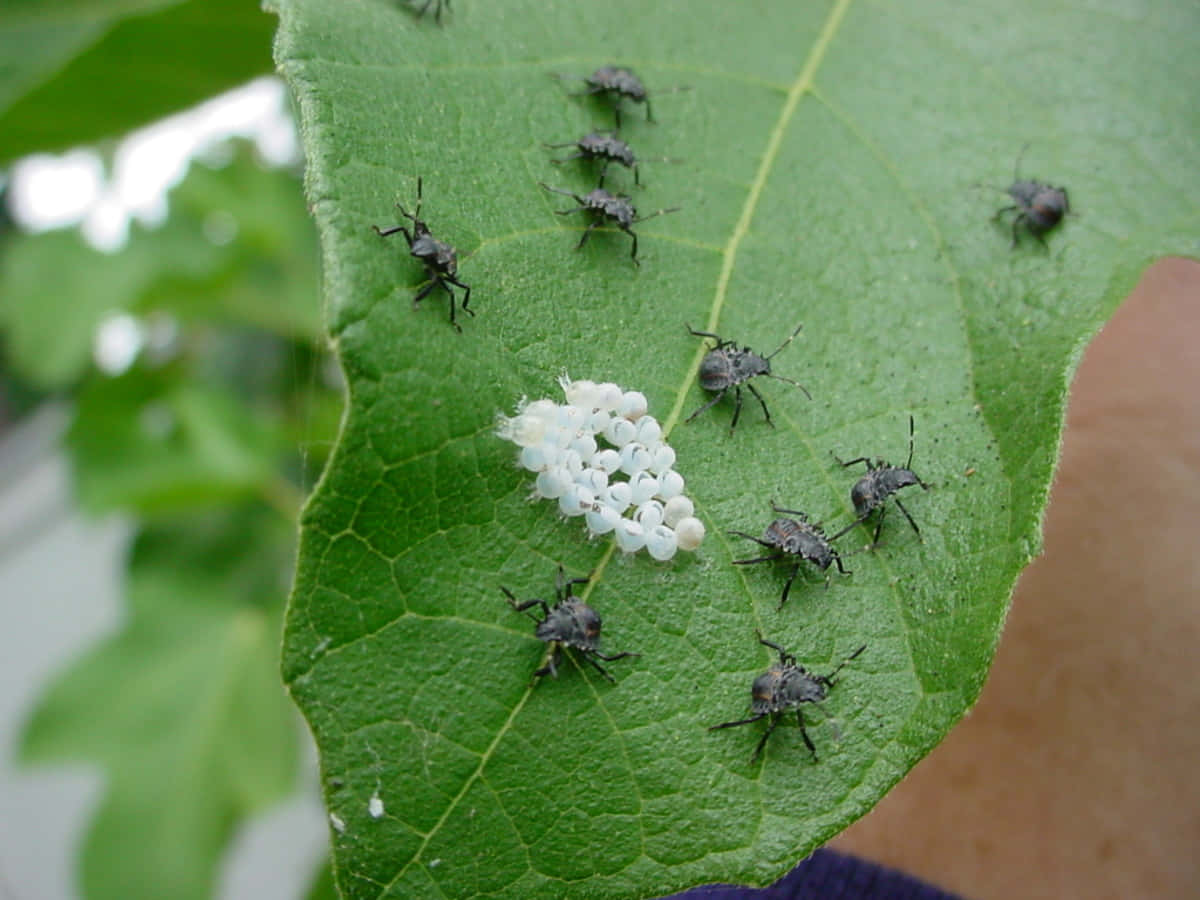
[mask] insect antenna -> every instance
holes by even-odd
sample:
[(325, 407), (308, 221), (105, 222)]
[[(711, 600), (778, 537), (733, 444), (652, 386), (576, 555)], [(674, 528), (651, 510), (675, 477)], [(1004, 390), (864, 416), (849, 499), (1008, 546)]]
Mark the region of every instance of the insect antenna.
[(786, 377), (767, 372), (768, 373), (761, 373), (768, 377), (785, 382), (802, 390), (808, 399), (812, 401), (812, 397), (809, 391), (801, 384), (793, 380)]
[(789, 344), (790, 344), (802, 329), (804, 323), (800, 323), (789, 337), (772, 353), (765, 358), (769, 361), (771, 359), (785, 348)]
[(639, 223), (658, 216), (679, 211), (683, 207), (675, 207), (673, 208), (660, 209), (652, 213), (634, 219), (632, 223)]
[(905, 468), (911, 470), (911, 463), (913, 454), (914, 438), (914, 418), (910, 413), (910, 444), (908, 457), (906, 463)]
[(570, 197), (582, 205), (586, 205), (584, 199), (574, 193), (566, 190), (553, 187), (542, 182), (537, 182), (540, 186), (549, 191)]
[(848, 656), (830, 673), (822, 678), (829, 684), (833, 684), (838, 674), (844, 666), (864, 652), (867, 646), (865, 643)]

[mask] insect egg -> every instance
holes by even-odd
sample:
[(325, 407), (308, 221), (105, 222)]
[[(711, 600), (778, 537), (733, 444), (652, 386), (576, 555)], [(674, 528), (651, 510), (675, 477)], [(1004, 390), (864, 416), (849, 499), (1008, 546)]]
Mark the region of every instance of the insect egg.
[(608, 425), (612, 415), (608, 411), (601, 409), (597, 409), (592, 412), (588, 418), (585, 428), (593, 434), (603, 434)]
[(647, 472), (643, 471), (632, 477), (630, 483), (632, 494), (632, 504), (639, 506), (658, 494), (660, 489), (659, 480)]
[(650, 529), (663, 523), (664, 519), (664, 509), (663, 504), (655, 500), (648, 500), (638, 506), (633, 518), (640, 523), (644, 529)]
[(671, 559), (675, 554), (678, 544), (676, 533), (669, 527), (659, 524), (649, 529), (646, 534), (645, 545), (648, 553), (656, 560), (663, 561)]
[(591, 459), (591, 466), (605, 472), (610, 475), (616, 472), (620, 469), (621, 461), (620, 454), (615, 450), (606, 448), (597, 452)]
[(621, 449), (620, 454), (621, 463), (620, 470), (631, 476), (646, 470), (653, 461), (647, 449), (639, 443), (634, 442), (626, 445)]
[(636, 427), (637, 441), (648, 447), (659, 442), (662, 435), (662, 428), (654, 417), (647, 415), (643, 415), (635, 424)]
[(583, 462), (589, 462), (597, 451), (597, 444), (593, 435), (585, 430), (581, 430), (574, 435), (570, 442), (568, 448), (578, 453)]
[(561, 458), (561, 450), (552, 444), (541, 443), (541, 444), (526, 446), (522, 448), (519, 459), (522, 467), (531, 472), (541, 472), (548, 466), (556, 464)]
[(572, 484), (571, 474), (564, 467), (556, 465), (549, 467), (538, 474), (535, 484), (535, 493), (545, 499), (554, 499), (562, 497)]
[(597, 406), (602, 410), (609, 412), (617, 410), (621, 402), (623, 393), (620, 387), (613, 383), (601, 383), (596, 387), (597, 399)]
[(613, 508), (603, 503), (598, 503), (585, 513), (585, 518), (589, 531), (594, 535), (606, 534), (614, 530), (621, 520), (621, 515)]
[(559, 405), (548, 399), (541, 399), (519, 407), (519, 412), (524, 415), (534, 418), (540, 419), (548, 423), (556, 422)]
[(629, 519), (621, 519), (617, 524), (614, 532), (617, 545), (623, 552), (632, 553), (642, 548), (645, 544), (645, 534), (642, 526), (638, 523)]
[(680, 521), (685, 518), (693, 516), (694, 506), (691, 500), (682, 495), (677, 495), (668, 499), (665, 504), (663, 520), (670, 527), (677, 528)]
[(615, 447), (622, 448), (636, 439), (636, 427), (627, 419), (618, 416), (612, 418), (605, 430), (604, 434), (607, 440)]
[(705, 536), (706, 530), (702, 522), (697, 518), (689, 516), (681, 519), (675, 526), (675, 532), (677, 540), (678, 548), (687, 551), (692, 551), (698, 548)]
[(564, 493), (558, 500), (560, 511), (569, 516), (575, 516), (584, 515), (595, 503), (594, 493), (586, 487), (576, 483), (570, 485)]
[(648, 404), (645, 395), (637, 391), (630, 391), (624, 393), (617, 408), (618, 415), (632, 421), (636, 421), (646, 415)]
[(587, 466), (574, 479), (576, 483), (586, 487), (592, 491), (599, 498), (608, 487), (608, 475), (601, 470)]
[(628, 482), (616, 482), (610, 484), (601, 501), (621, 514), (632, 504), (632, 489)]
[(542, 442), (546, 433), (547, 423), (541, 418), (521, 413), (514, 417), (498, 416), (496, 433), (502, 438), (524, 447), (538, 444)]
[(568, 403), (575, 406), (584, 407), (590, 410), (594, 405), (594, 400), (596, 396), (596, 384), (589, 380), (572, 381), (565, 372), (558, 379)]
[(583, 460), (578, 451), (568, 448), (563, 451), (561, 463), (567, 470), (573, 478), (579, 474), (583, 468)]
[(659, 475), (659, 487), (657, 495), (664, 500), (668, 500), (681, 494), (684, 488), (684, 479), (679, 473), (673, 470), (669, 470)]
[(660, 476), (674, 465), (676, 458), (675, 452), (670, 446), (661, 443), (651, 449), (652, 462), (649, 467), (650, 471)]

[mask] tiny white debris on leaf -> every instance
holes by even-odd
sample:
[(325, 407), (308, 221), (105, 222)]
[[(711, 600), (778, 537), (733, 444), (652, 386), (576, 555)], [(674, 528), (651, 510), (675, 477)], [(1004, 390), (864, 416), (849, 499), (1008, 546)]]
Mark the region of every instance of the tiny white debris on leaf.
[(372, 819), (380, 819), (384, 814), (385, 809), (384, 804), (377, 790), (368, 801), (368, 812)]
[(694, 505), (684, 495), (684, 477), (674, 469), (677, 453), (662, 440), (662, 426), (648, 411), (646, 396), (638, 391), (624, 391), (615, 384), (571, 379), (565, 370), (558, 380), (568, 402), (561, 404), (545, 398), (529, 402), (522, 397), (515, 416), (497, 415), (496, 435), (520, 446), (519, 466), (536, 475), (532, 498), (556, 501), (561, 513), (571, 518), (582, 517), (592, 537), (611, 534), (622, 552), (635, 553), (644, 547), (653, 558), (666, 562), (679, 550), (695, 551), (705, 536), (704, 525), (693, 517)]
[(344, 834), (346, 829), (346, 825), (343, 819), (335, 813), (331, 812), (329, 814), (329, 818), (332, 828), (339, 834)]

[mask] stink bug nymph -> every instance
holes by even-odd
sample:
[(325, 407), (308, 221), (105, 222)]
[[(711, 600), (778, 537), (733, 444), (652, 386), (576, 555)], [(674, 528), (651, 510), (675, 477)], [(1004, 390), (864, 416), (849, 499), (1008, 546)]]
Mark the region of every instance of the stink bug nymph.
[(385, 229), (373, 225), (374, 229), (380, 236), (386, 237), (399, 232), (403, 234), (408, 244), (411, 256), (421, 261), (424, 266), (428, 282), (413, 298), (414, 309), (435, 287), (441, 286), (450, 297), (450, 323), (461, 333), (461, 328), (455, 320), (456, 297), (450, 287), (451, 283), (466, 290), (461, 304), (463, 310), (473, 316), (475, 312), (468, 307), (471, 290), (470, 286), (457, 279), (457, 253), (454, 247), (433, 237), (428, 226), (420, 217), (422, 194), (422, 180), (418, 178), (418, 201), (415, 212), (409, 214), (400, 203), (396, 203), (401, 215), (413, 223), (411, 233), (404, 223)]
[[(924, 490), (930, 489), (911, 468), (914, 433), (914, 420), (910, 415), (910, 435), (908, 459), (903, 467), (894, 466), (880, 458), (861, 457), (846, 461), (834, 457), (844, 467), (864, 463), (868, 471), (851, 488), (851, 497), (856, 513), (856, 519), (832, 537), (831, 541), (837, 539), (868, 518), (874, 511), (879, 510), (873, 541), (877, 545), (886, 511), (886, 500), (904, 487), (919, 486)], [(906, 518), (916, 534), (920, 536), (920, 529), (897, 496), (894, 501)]]
[(575, 147), (577, 152), (560, 159), (551, 160), (555, 165), (578, 159), (593, 160), (602, 160), (598, 185), (602, 189), (609, 165), (613, 162), (618, 162), (633, 171), (635, 184), (640, 185), (637, 160), (631, 147), (611, 132), (594, 132), (582, 137), (577, 142), (554, 144), (545, 144), (546, 148), (557, 149)]
[(650, 102), (646, 89), (638, 77), (630, 69), (611, 65), (601, 67), (584, 79), (587, 88), (575, 96), (606, 95), (613, 100), (615, 124), (618, 129), (621, 124), (621, 102), (626, 99), (632, 102), (645, 104), (647, 121), (653, 121)]
[[(805, 561), (812, 563), (825, 572), (834, 562), (841, 574), (851, 574), (843, 565), (841, 558), (826, 536), (820, 524), (809, 522), (806, 514), (800, 511), (781, 508), (772, 502), (773, 511), (799, 517), (798, 519), (784, 518), (775, 519), (766, 529), (762, 538), (740, 531), (730, 531), (731, 534), (749, 539), (774, 552), (769, 555), (750, 559), (734, 560), (735, 565), (747, 565), (793, 557), (796, 561), (785, 583), (778, 608), (782, 607), (787, 601), (792, 584)], [(827, 574), (826, 587), (830, 584)]]
[(569, 191), (547, 185), (539, 182), (540, 186), (548, 191), (571, 197), (580, 205), (571, 209), (554, 211), (559, 215), (567, 215), (577, 212), (586, 211), (592, 215), (592, 220), (585, 229), (583, 234), (577, 245), (577, 249), (582, 248), (593, 230), (606, 222), (611, 222), (617, 228), (630, 236), (632, 240), (631, 257), (635, 265), (641, 265), (637, 257), (638, 239), (632, 229), (632, 225), (666, 213), (675, 212), (680, 208), (661, 209), (648, 215), (639, 217), (629, 197), (622, 195), (615, 195), (602, 188), (597, 188), (583, 197)]
[(806, 730), (801, 705), (808, 702), (818, 705), (827, 697), (829, 689), (837, 682), (837, 675), (846, 664), (861, 654), (866, 648), (865, 644), (849, 655), (829, 675), (815, 675), (796, 662), (796, 657), (776, 643), (764, 639), (760, 633), (755, 632), (760, 644), (776, 650), (780, 661), (771, 665), (767, 671), (756, 678), (752, 686), (751, 717), (710, 726), (710, 731), (750, 724), (770, 716), (768, 726), (759, 741), (751, 758), (752, 765), (759, 758), (771, 734), (785, 713), (794, 708), (803, 741), (815, 760), (817, 756), (815, 747)]
[(722, 399), (731, 388), (735, 393), (735, 407), (730, 432), (735, 428), (740, 416), (742, 401), (741, 387), (743, 383), (759, 402), (768, 424), (774, 425), (765, 401), (753, 384), (749, 383), (755, 377), (764, 376), (785, 382), (799, 388), (811, 401), (811, 396), (805, 387), (792, 380), (771, 372), (770, 360), (792, 342), (801, 330), (800, 324), (791, 335), (772, 353), (764, 357), (745, 346), (738, 349), (735, 341), (727, 340), (714, 333), (694, 330), (689, 326), (685, 326), (692, 335), (714, 339), (717, 343), (709, 349), (700, 364), (699, 375), (700, 386), (705, 390), (716, 393), (715, 397), (690, 415), (685, 422), (690, 422)]
[[(615, 683), (615, 679), (596, 659), (612, 661), (627, 657), (637, 657), (638, 653), (626, 652), (608, 655), (599, 651), (599, 642), (602, 622), (595, 610), (570, 593), (574, 585), (587, 583), (589, 578), (565, 580), (564, 572), (560, 565), (556, 582), (555, 604), (552, 608), (545, 600), (533, 599), (521, 602), (505, 587), (500, 587), (514, 611), (525, 612), (537, 623), (535, 635), (551, 646), (550, 656), (545, 666), (534, 672), (534, 679), (548, 673), (556, 679), (563, 646), (577, 650), (579, 655), (597, 669), (604, 678)], [(540, 605), (544, 618), (539, 619), (527, 610)]]
[(1021, 160), (1029, 145), (1027, 143), (1018, 156), (1014, 169), (1014, 182), (1004, 191), (1014, 200), (1013, 204), (999, 209), (992, 218), (994, 219), (1010, 212), (1014, 213), (1012, 220), (1012, 247), (1016, 247), (1018, 240), (1018, 230), (1022, 225), (1025, 230), (1045, 246), (1044, 233), (1054, 228), (1070, 210), (1067, 188), (1054, 186), (1034, 180), (1021, 180), (1018, 173)]

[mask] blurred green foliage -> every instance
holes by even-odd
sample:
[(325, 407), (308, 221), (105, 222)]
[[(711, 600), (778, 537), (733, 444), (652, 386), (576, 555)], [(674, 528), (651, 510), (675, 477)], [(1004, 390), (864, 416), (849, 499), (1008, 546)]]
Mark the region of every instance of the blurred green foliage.
[[(141, 517), (142, 526), (129, 554), (127, 581), (128, 616), (121, 630), (88, 652), (54, 680), (32, 716), (20, 752), (26, 762), (87, 761), (101, 766), (108, 786), (83, 843), (79, 887), (86, 898), (211, 897), (219, 859), (238, 823), (295, 790), (301, 727), (278, 679), (278, 649), (284, 599), (291, 578), (299, 503), (324, 464), (342, 413), (340, 377), (321, 337), (316, 238), (295, 172), (265, 169), (244, 146), (223, 167), (197, 163), (169, 196), (170, 218), (159, 228), (135, 227), (125, 248), (111, 255), (91, 249), (73, 229), (34, 236), (8, 232), (0, 246), (0, 315), (8, 391), (66, 401), (72, 415), (65, 439), (81, 507), (92, 513), (119, 511)], [(125, 371), (107, 374), (92, 361), (98, 334), (120, 316), (130, 317), (121, 328), (140, 345)]]

